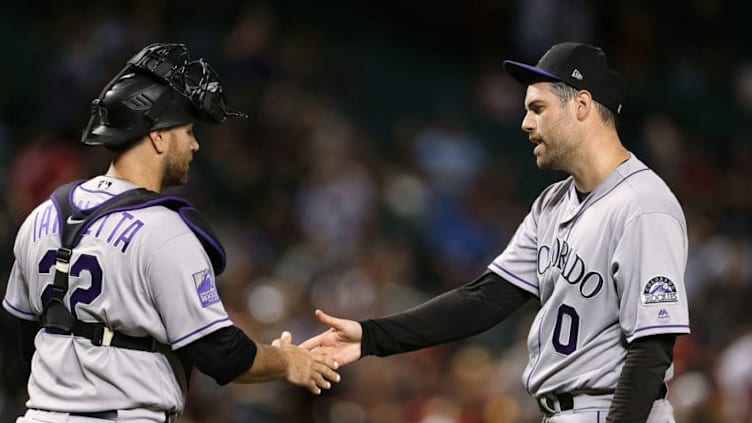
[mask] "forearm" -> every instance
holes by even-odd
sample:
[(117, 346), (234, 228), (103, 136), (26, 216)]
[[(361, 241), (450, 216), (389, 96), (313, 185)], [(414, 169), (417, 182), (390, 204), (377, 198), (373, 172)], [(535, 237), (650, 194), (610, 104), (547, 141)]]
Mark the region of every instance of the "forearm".
[(224, 385), (245, 376), (256, 364), (260, 348), (238, 328), (234, 326), (230, 326), (218, 330), (195, 341), (176, 351), (182, 361), (196, 367), (203, 373), (214, 378), (218, 384)]
[(288, 363), (287, 358), (282, 349), (275, 346), (263, 345), (257, 344), (256, 356), (251, 367), (245, 372), (237, 377), (233, 382), (240, 383), (258, 383), (283, 378), (287, 375)]
[(635, 340), (629, 347), (625, 364), (619, 379), (607, 420), (608, 423), (644, 423), (647, 419), (653, 405), (664, 382), (665, 374), (673, 359), (673, 350), (675, 335), (655, 335)]
[(393, 315), (359, 322), (363, 328), (362, 349), (362, 356), (369, 355), (385, 356), (419, 349), (472, 336), (493, 327), (533, 296), (509, 283), (494, 273), (487, 273), (471, 283), (447, 292), (412, 309)]

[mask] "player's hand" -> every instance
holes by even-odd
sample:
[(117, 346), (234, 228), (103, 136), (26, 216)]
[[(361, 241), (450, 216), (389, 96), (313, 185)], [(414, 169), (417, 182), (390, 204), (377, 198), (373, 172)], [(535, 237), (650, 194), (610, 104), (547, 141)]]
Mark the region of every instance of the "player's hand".
[(358, 322), (351, 320), (337, 318), (329, 315), (320, 310), (316, 310), (315, 315), (322, 323), (330, 327), (328, 330), (301, 343), (299, 347), (330, 357), (336, 361), (341, 365), (345, 365), (353, 362), (361, 357), (361, 351), (362, 329)]
[(289, 382), (296, 385), (306, 387), (313, 393), (317, 395), (321, 393), (321, 389), (331, 389), (332, 382), (340, 382), (340, 376), (335, 371), (339, 366), (335, 360), (318, 353), (309, 351), (292, 344), (292, 335), (288, 332), (283, 332), (281, 337), (273, 341), (271, 345), (281, 349), (286, 356), (287, 364), (285, 379)]

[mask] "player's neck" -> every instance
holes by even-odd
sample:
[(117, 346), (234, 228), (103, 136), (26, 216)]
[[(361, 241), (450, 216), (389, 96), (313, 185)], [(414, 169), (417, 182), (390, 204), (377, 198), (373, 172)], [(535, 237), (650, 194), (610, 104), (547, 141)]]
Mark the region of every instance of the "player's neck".
[(109, 177), (123, 180), (155, 192), (160, 192), (162, 188), (158, 178), (153, 178), (145, 172), (140, 171), (143, 169), (128, 169), (118, 165), (113, 161), (105, 175)]
[(147, 155), (139, 154), (138, 150), (129, 150), (129, 151), (119, 155), (113, 159), (107, 171), (106, 176), (124, 180), (152, 191), (160, 192), (162, 188), (162, 179), (160, 173), (155, 171), (159, 166), (159, 163), (155, 163), (152, 157)]
[(630, 154), (622, 145), (617, 136), (614, 138), (600, 141), (587, 145), (581, 155), (576, 162), (574, 169), (570, 169), (569, 173), (573, 176), (576, 188), (581, 192), (591, 192), (597, 188), (618, 166), (630, 157)]

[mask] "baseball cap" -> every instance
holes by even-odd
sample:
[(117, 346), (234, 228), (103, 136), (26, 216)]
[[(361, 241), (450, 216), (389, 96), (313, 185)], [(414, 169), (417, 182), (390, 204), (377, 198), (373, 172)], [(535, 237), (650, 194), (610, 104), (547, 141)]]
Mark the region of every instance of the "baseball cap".
[(553, 46), (543, 55), (535, 66), (509, 60), (503, 62), (504, 69), (515, 79), (524, 85), (543, 80), (562, 82), (579, 90), (586, 90), (590, 92), (594, 100), (600, 103), (617, 115), (621, 113), (624, 96), (624, 83), (620, 74), (612, 69), (608, 64), (605, 53), (599, 48), (591, 45), (573, 42), (564, 42)]

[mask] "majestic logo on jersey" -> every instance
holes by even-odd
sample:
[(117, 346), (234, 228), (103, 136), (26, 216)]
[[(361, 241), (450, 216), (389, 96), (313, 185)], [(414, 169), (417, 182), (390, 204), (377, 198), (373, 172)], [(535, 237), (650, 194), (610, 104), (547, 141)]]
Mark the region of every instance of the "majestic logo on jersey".
[(216, 286), (209, 269), (205, 269), (192, 275), (202, 307), (207, 307), (220, 301)]
[(662, 308), (659, 312), (658, 311), (657, 318), (660, 320), (665, 320), (670, 318), (670, 316), (667, 310)]
[(678, 302), (677, 290), (673, 282), (669, 279), (663, 276), (658, 276), (651, 279), (645, 286), (642, 297), (643, 304), (673, 303)]
[(582, 296), (587, 299), (595, 297), (601, 290), (604, 284), (604, 277), (599, 273), (595, 271), (589, 271), (585, 262), (582, 257), (574, 252), (566, 241), (557, 238), (552, 246), (544, 245), (538, 248), (537, 265), (538, 274), (542, 275), (547, 272), (556, 269), (560, 270), (560, 277), (571, 285), (577, 285)]

